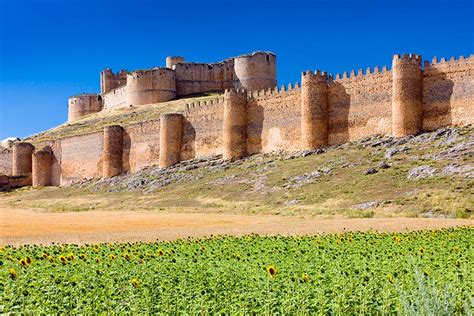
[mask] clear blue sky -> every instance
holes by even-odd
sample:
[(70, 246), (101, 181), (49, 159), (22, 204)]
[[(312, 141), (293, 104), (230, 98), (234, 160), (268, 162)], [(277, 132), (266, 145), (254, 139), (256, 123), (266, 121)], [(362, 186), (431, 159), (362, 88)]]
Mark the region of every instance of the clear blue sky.
[(334, 73), (354, 69), (385, 65), (390, 66), (392, 54), (407, 52), (422, 54), (424, 59), (474, 54), (474, 0), (455, 1), (344, 1), (308, 1), (263, 1), (255, 0), (221, 1), (81, 0), (0, 0), (0, 139), (10, 136), (24, 137), (58, 125), (67, 120), (67, 97), (81, 92), (99, 92), (99, 72), (108, 66), (114, 70), (144, 68), (164, 65), (166, 55), (182, 55), (189, 61), (212, 62), (256, 50), (270, 50), (277, 54), (278, 85), (299, 81), (302, 70), (319, 68)]

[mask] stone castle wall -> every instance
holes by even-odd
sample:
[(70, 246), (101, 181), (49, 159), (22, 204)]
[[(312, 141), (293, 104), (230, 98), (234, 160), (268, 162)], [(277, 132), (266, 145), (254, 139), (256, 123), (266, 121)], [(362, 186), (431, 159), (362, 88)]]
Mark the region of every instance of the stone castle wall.
[(124, 143), (123, 154), (123, 171), (135, 171), (151, 165), (157, 165), (159, 161), (160, 143), (160, 120), (153, 120), (151, 121), (143, 122), (124, 127), (124, 135), (123, 139)]
[(126, 99), (127, 87), (128, 86), (125, 85), (118, 87), (107, 92), (102, 95), (103, 103), (103, 108), (106, 109), (117, 108), (126, 106)]
[(196, 63), (188, 63), (182, 62), (172, 66), (176, 73), (176, 90), (178, 96), (183, 96), (205, 92), (218, 91), (222, 91), (233, 87), (234, 60), (229, 60), (214, 64)]
[(101, 90), (101, 94), (104, 94), (112, 90), (122, 86), (126, 85), (127, 81), (127, 70), (120, 70), (119, 72), (115, 73), (109, 68), (107, 68), (102, 71), (100, 75), (100, 81), (101, 85), (100, 90)]
[(12, 153), (11, 149), (4, 148), (0, 146), (0, 175), (5, 175), (9, 176), (12, 175), (12, 167), (13, 169), (12, 162)]
[(222, 153), (222, 135), (223, 127), (224, 105), (224, 99), (221, 97), (213, 100), (197, 102), (192, 103), (187, 105), (184, 113), (182, 142), (181, 151), (181, 160), (187, 160), (196, 157), (202, 157), (220, 154)]
[(430, 62), (424, 62), (423, 81), (423, 130), (433, 130), (440, 126), (449, 125), (465, 125), (473, 123), (474, 113), (474, 108), (473, 103), (474, 97), (474, 58), (472, 55), (468, 58), (461, 57), (456, 60), (453, 57), (448, 61), (443, 58), (438, 61), (436, 57)]
[(249, 98), (248, 105), (247, 146), (247, 153), (250, 154), (280, 150), (294, 151), (299, 149), (299, 141), (295, 142), (295, 140), (299, 140), (301, 134), (299, 126), (301, 116), (300, 112), (301, 89), (297, 84), (295, 87), (289, 84), (288, 88), (262, 90), (251, 93)]
[(102, 177), (102, 163), (103, 141), (103, 132), (65, 138), (61, 140), (61, 185), (65, 185), (81, 181), (85, 179), (100, 178)]
[(376, 134), (391, 134), (391, 119), (392, 73), (384, 68), (380, 69), (377, 67), (373, 69), (367, 69), (365, 75), (361, 69), (357, 71), (346, 72), (341, 75), (337, 74), (329, 84), (328, 89), (328, 109), (329, 113), (328, 140), (328, 145), (338, 144), (353, 140), (364, 136)]
[(166, 68), (155, 68), (147, 70), (137, 70), (132, 72), (127, 75), (126, 96), (126, 105), (135, 106), (158, 103), (168, 101), (176, 97), (176, 78), (175, 73), (173, 70)]
[(103, 105), (101, 96), (97, 94), (83, 94), (79, 95), (73, 96), (68, 99), (68, 122), (72, 122), (77, 120), (84, 116), (96, 113), (102, 110)]
[[(423, 130), (431, 130), (447, 125), (461, 125), (474, 124), (474, 57), (426, 62), (422, 68), (420, 56), (412, 55), (394, 56), (393, 69), (381, 68), (353, 71), (340, 75), (332, 76), (319, 72), (306, 72), (302, 74), (302, 87), (298, 84), (257, 91), (230, 91), (211, 100), (188, 103), (182, 113), (166, 115), (157, 119), (120, 127), (122, 139), (107, 143), (104, 137), (106, 131), (56, 140), (37, 147), (49, 146), (52, 152), (51, 185), (65, 184), (109, 175), (104, 173), (104, 157), (113, 153), (115, 162), (120, 161), (122, 166), (116, 167), (114, 173), (133, 171), (152, 165), (170, 165), (177, 161), (222, 154), (229, 159), (235, 159), (243, 155), (280, 150), (292, 151), (317, 148), (327, 145), (337, 144), (376, 134), (393, 135), (395, 127), (402, 134), (413, 134)], [(13, 174), (13, 150), (3, 149), (0, 153), (0, 173)], [(30, 154), (31, 148), (22, 144), (23, 151), (18, 151), (20, 173), (29, 173), (26, 151)], [(167, 123), (162, 121), (165, 116)]]

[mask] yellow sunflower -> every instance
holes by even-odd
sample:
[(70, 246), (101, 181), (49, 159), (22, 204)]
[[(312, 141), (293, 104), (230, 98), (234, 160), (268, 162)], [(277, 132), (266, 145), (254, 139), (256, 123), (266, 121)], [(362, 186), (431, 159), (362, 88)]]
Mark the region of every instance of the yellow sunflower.
[(387, 279), (390, 284), (394, 284), (395, 280), (393, 275), (391, 274), (387, 274)]
[(62, 255), (63, 256), (60, 256), (59, 260), (60, 258), (60, 260), (63, 264), (67, 264), (67, 258), (66, 257)]
[(271, 265), (272, 266), (268, 266), (266, 269), (268, 273), (271, 277), (275, 277), (277, 273), (277, 271), (276, 267), (275, 267)]
[(306, 283), (310, 281), (310, 277), (307, 273), (303, 273), (302, 276), (302, 280)]
[(138, 288), (140, 285), (140, 284), (139, 280), (138, 280), (134, 278), (134, 279), (131, 280), (131, 284), (134, 288)]
[(28, 268), (28, 264), (26, 260), (27, 259), (22, 259), (19, 261), (20, 265), (21, 265), (26, 268), (27, 266)]

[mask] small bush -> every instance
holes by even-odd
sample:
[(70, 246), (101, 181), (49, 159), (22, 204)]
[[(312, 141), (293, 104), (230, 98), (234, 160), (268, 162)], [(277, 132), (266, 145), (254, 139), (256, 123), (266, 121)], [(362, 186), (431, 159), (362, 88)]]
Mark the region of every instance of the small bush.
[(466, 208), (459, 208), (461, 209), (457, 209), (455, 213), (456, 218), (460, 218), (465, 219), (470, 217), (470, 215), (471, 211)]

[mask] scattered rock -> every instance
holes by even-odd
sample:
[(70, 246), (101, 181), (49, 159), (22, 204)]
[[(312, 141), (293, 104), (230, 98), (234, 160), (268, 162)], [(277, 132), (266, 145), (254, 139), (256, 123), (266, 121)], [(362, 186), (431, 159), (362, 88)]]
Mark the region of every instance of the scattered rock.
[(393, 147), (388, 149), (387, 149), (384, 155), (384, 158), (389, 159), (391, 159), (395, 154), (400, 153), (407, 151), (407, 149), (406, 147), (396, 148), (398, 147)]
[(420, 179), (434, 176), (436, 173), (437, 169), (430, 166), (423, 165), (423, 166), (416, 167), (411, 169), (408, 173), (407, 179), (411, 180), (416, 180)]
[(447, 166), (442, 169), (440, 173), (443, 175), (458, 175), (469, 179), (474, 178), (474, 166), (470, 164), (464, 165), (462, 165), (454, 163)]
[(301, 201), (297, 199), (293, 199), (295, 200), (289, 200), (284, 202), (285, 207), (286, 206), (290, 206), (295, 205), (300, 203)]
[(324, 167), (320, 168), (320, 171), (327, 175), (328, 174), (332, 171), (332, 168), (328, 167)]
[(437, 160), (448, 159), (453, 159), (460, 158), (466, 156), (474, 156), (474, 140), (467, 140), (467, 141), (459, 143), (446, 150), (442, 151), (439, 153), (433, 156), (433, 159)]
[(391, 167), (391, 165), (390, 165), (384, 161), (383, 161), (379, 163), (378, 166), (379, 169), (387, 169)]
[(325, 152), (325, 150), (323, 149), (317, 149), (313, 150), (306, 150), (302, 152), (301, 152), (300, 156), (303, 157), (305, 157), (316, 154), (321, 154)]
[(375, 168), (370, 168), (366, 170), (364, 174), (366, 175), (370, 175), (373, 174), (378, 173), (378, 170)]
[(368, 202), (359, 204), (353, 206), (353, 208), (360, 210), (363, 210), (371, 208), (377, 207), (380, 203), (376, 201), (372, 201)]
[(288, 180), (283, 186), (283, 187), (288, 188), (299, 188), (307, 184), (313, 183), (319, 178), (330, 173), (332, 169), (327, 167), (320, 170), (319, 170), (297, 176), (294, 177)]
[(224, 185), (236, 182), (237, 178), (237, 176), (235, 175), (229, 175), (231, 176), (226, 176), (215, 180), (207, 183), (209, 185), (214, 185), (218, 186), (220, 185)]

